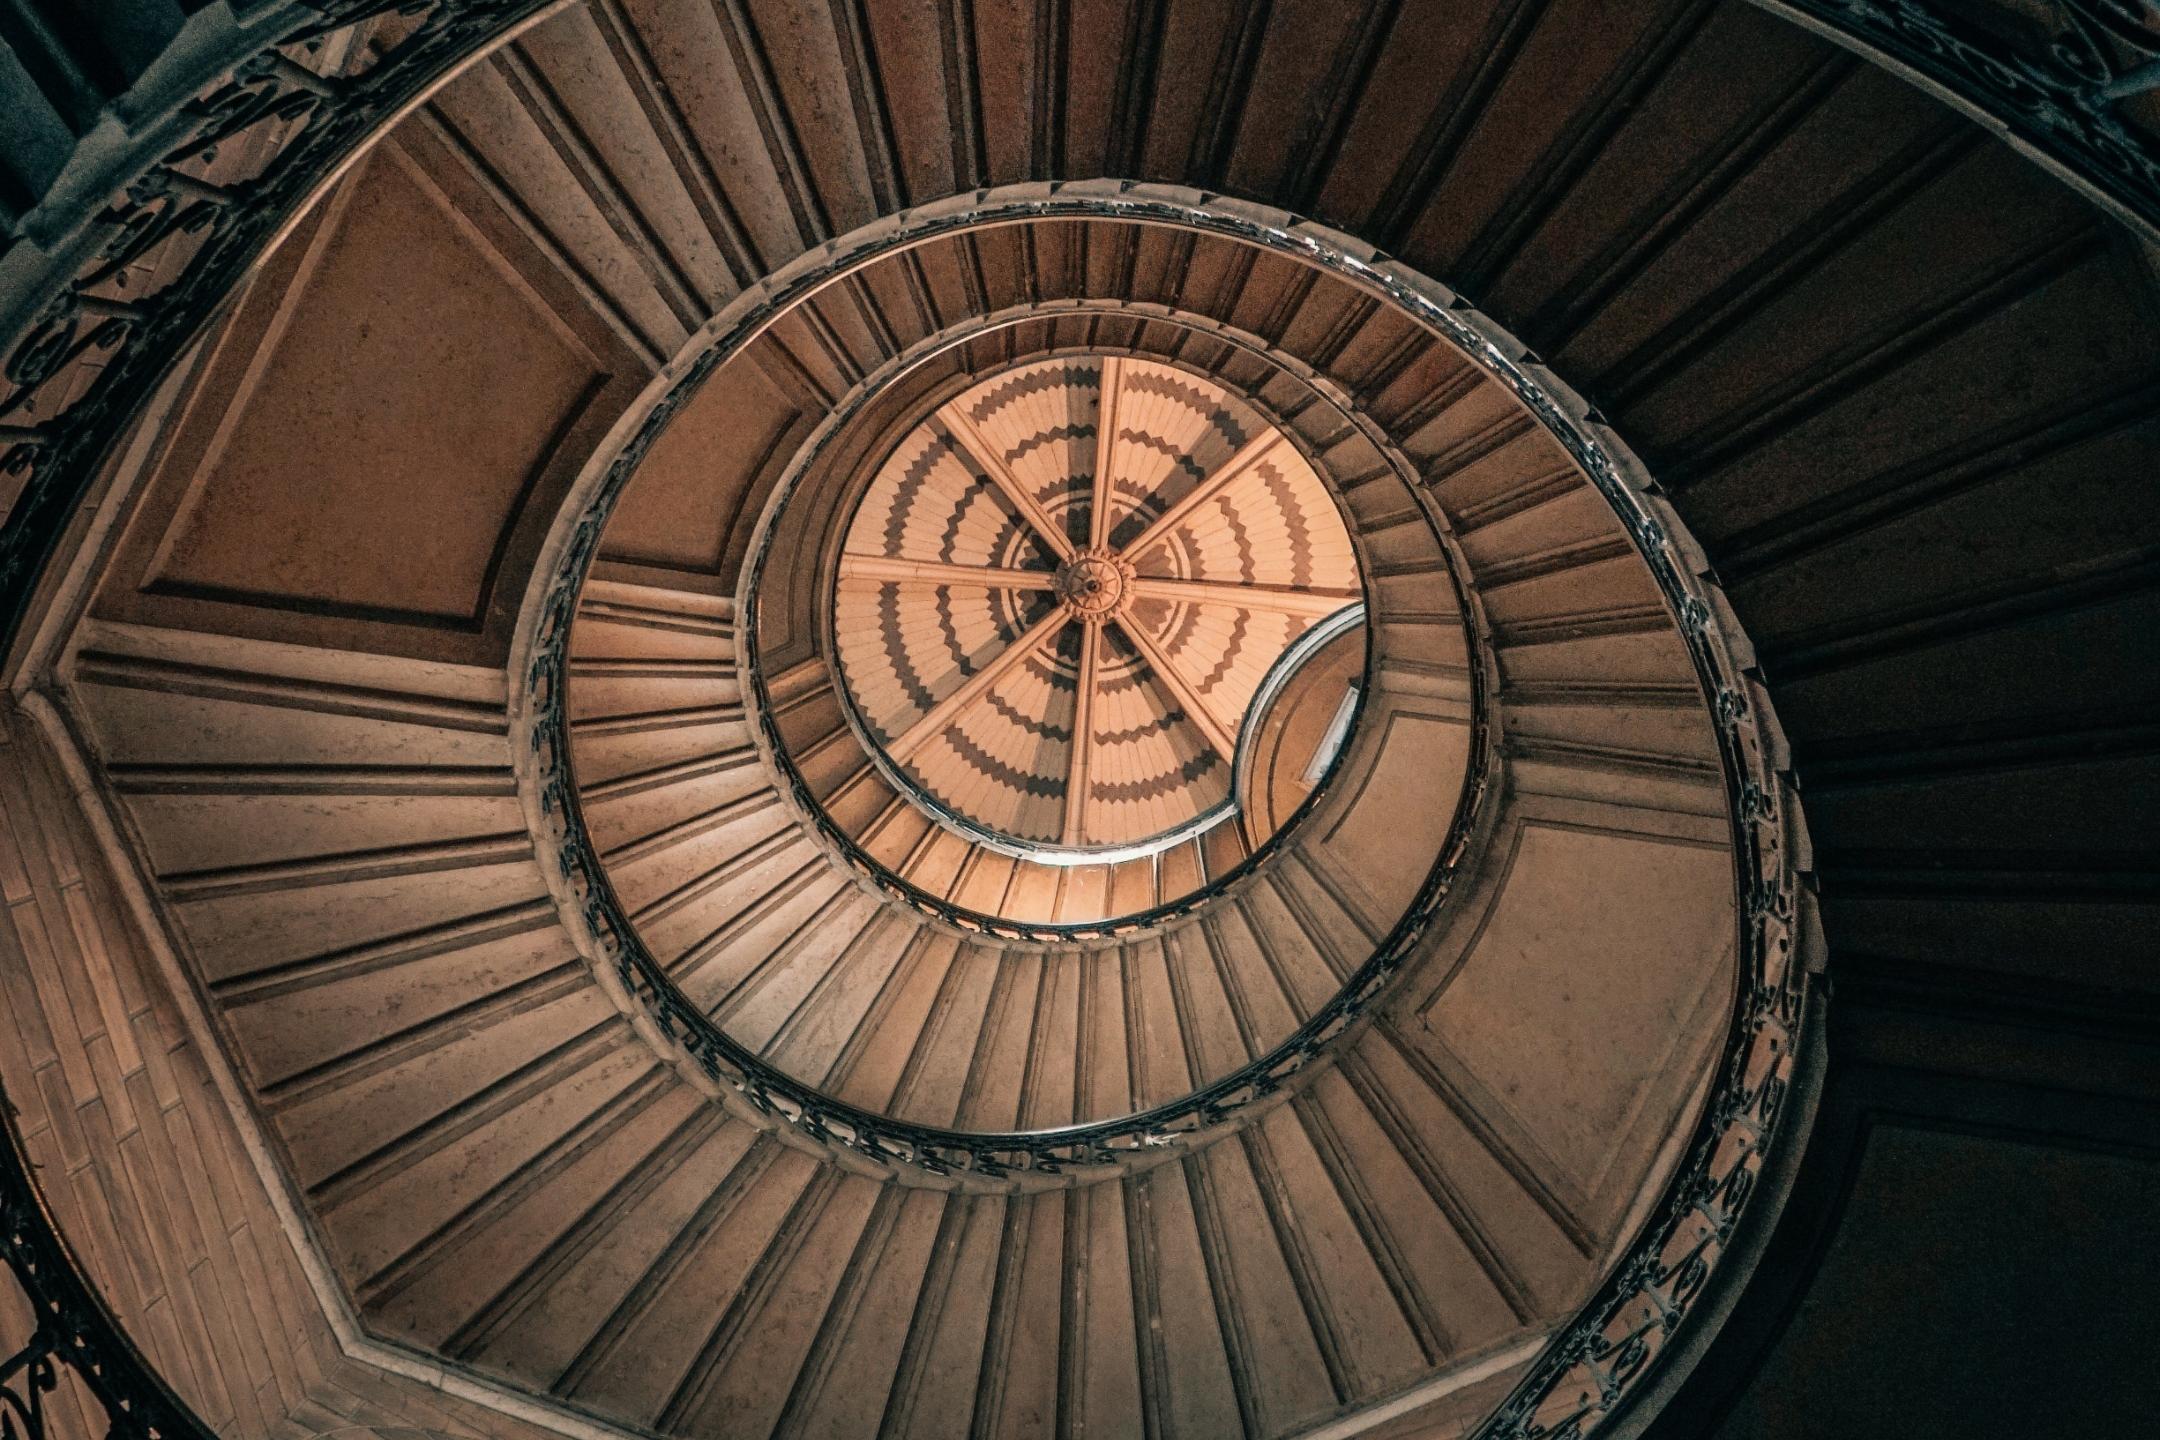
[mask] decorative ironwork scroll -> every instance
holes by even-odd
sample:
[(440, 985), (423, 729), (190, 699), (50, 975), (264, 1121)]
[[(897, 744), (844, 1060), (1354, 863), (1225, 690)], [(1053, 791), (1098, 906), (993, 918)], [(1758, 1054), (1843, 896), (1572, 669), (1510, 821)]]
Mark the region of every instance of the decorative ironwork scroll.
[[(42, 217), (54, 239), (18, 239), (7, 257), (0, 470), (19, 492), (0, 532), (0, 620), (9, 635), (104, 457), (140, 405), (273, 238), (346, 157), (449, 70), (546, 5), (539, 0), (286, 0), (287, 23), (270, 42), (230, 56), (228, 71), (176, 110), (146, 122), (80, 217)], [(1671, 1184), (1608, 1281), (1479, 1433), (1491, 1440), (1563, 1440), (1588, 1434), (1626, 1405), (1701, 1303), (1744, 1220), (1765, 1158), (1784, 1133), (1806, 986), (1795, 952), (1797, 898), (1786, 837), (1791, 801), (1764, 735), (1762, 694), (1664, 507), (1596, 417), (1458, 300), (1307, 227), (1248, 219), (1298, 255), (1343, 255), (1349, 272), (1458, 342), (1547, 422), (1627, 521), (1674, 607), (1712, 703), (1734, 824), (1743, 931), (1739, 994), (1707, 1108)], [(2008, 135), (2113, 211), (2160, 237), (2160, 142), (2125, 114), (2160, 78), (2160, 24), (2151, 0), (2058, 0), (2017, 10), (2056, 16), (2052, 29), (1993, 22), (2009, 10), (1946, 0), (1756, 0), (1914, 76)], [(36, 1440), (60, 1363), (83, 1373), (123, 1436), (202, 1434), (102, 1314), (30, 1188), (11, 1132), (0, 1167), (8, 1262), (41, 1306), (38, 1338), (0, 1365), (0, 1417)], [(823, 1107), (811, 1096), (797, 1123), (875, 1154), (956, 1167), (1075, 1163), (1162, 1141), (1159, 1129), (1045, 1138), (1024, 1158), (940, 1149), (945, 1140)], [(1220, 1116), (1315, 1055), (1344, 1024), (1340, 1011), (1258, 1071), (1201, 1094), (1183, 1124)], [(1014, 214), (1148, 214), (1157, 203), (1118, 186), (1043, 188)], [(383, 21), (383, 42), (348, 70), (320, 64), (324, 42), (361, 21)], [(237, 176), (218, 170), (220, 150), (275, 129), (260, 166)], [(746, 1081), (752, 1101), (784, 1113), (806, 1099), (767, 1078)], [(652, 1000), (663, 1027), (692, 1037), (703, 1018), (661, 995)], [(582, 570), (605, 515), (582, 517), (569, 559)], [(543, 665), (530, 678), (545, 704), (561, 676)], [(635, 937), (608, 932), (601, 941), (622, 966)], [(1154, 218), (1193, 224), (1189, 207), (1169, 206)], [(571, 798), (552, 812), (568, 828)], [(567, 631), (568, 609), (546, 622)]]
[[(783, 1072), (731, 1037), (685, 996), (645, 945), (617, 895), (582, 819), (568, 741), (569, 646), (579, 595), (614, 506), (654, 443), (700, 384), (801, 299), (845, 272), (936, 234), (1015, 215), (1102, 213), (1080, 200), (976, 210), (957, 205), (925, 208), (881, 223), (856, 242), (829, 246), (743, 293), (706, 329), (710, 342), (680, 369), (588, 489), (552, 561), (553, 575), (533, 619), (522, 714), (531, 749), (526, 782), (538, 793), (543, 861), (557, 867), (576, 931), (663, 1035), (715, 1085), (823, 1143), (880, 1163), (945, 1176), (1055, 1175), (1129, 1161), (1226, 1122), (1272, 1095), (1333, 1050), (1333, 1042), (1359, 1020), (1414, 954), (1452, 888), (1496, 781), (1484, 673), (1472, 666), (1470, 759), (1453, 823), (1416, 895), (1393, 928), (1335, 994), (1277, 1047), (1205, 1087), (1146, 1111), (1098, 1122), (1034, 1131), (970, 1132), (914, 1124), (854, 1107)], [(910, 885), (870, 856), (830, 817), (788, 755), (765, 694), (753, 628), (745, 632), (744, 665), (758, 698), (751, 709), (780, 788), (841, 865), (889, 900), (957, 930), (1022, 943), (1104, 942), (1176, 921), (1204, 907), (1276, 852), (1266, 845), (1217, 883), (1164, 906), (1106, 922), (1039, 926), (973, 912)], [(886, 371), (903, 372), (931, 352), (964, 344), (1006, 321), (987, 318), (943, 332), (889, 364), (840, 402), (801, 449), (810, 454), (875, 395)], [(754, 549), (746, 590), (753, 594), (774, 533), (768, 526)], [(1471, 599), (1451, 569), (1442, 578), (1466, 613)], [(802, 465), (800, 455), (772, 505), (782, 507)]]
[(31, 1332), (18, 1350), (0, 1359), (0, 1435), (7, 1440), (46, 1440), (51, 1431), (46, 1399), (59, 1387), (64, 1367), (106, 1414), (109, 1440), (214, 1440), (214, 1433), (195, 1416), (129, 1340), (61, 1236), (42, 1197), (4, 1090), (0, 1090), (0, 1257), (22, 1293), (31, 1316)]
[(1754, 0), (1759, 3), (1914, 77), (2009, 136), (2067, 180), (2160, 241), (2160, 130), (2128, 118), (2124, 102), (2160, 88), (2160, 4), (2153, 0), (2047, 0), (2014, 6), (2001, 0)]
[(267, 247), (344, 161), (435, 83), (553, 0), (289, 0), (250, 24), (258, 49), (227, 57), (230, 67), (172, 111), (140, 125), (136, 143), (82, 216), (30, 214), (5, 261), (9, 282), (42, 273), (44, 290), (0, 295), (0, 313), (21, 318), (0, 363), (0, 474), (18, 493), (0, 528), (0, 646), (12, 638), (36, 582), (102, 461), (149, 394)]

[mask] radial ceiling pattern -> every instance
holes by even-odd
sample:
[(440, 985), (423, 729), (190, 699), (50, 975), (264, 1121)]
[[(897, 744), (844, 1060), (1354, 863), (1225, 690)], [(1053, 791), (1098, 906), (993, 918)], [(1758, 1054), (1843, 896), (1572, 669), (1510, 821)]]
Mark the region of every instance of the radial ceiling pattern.
[(1237, 742), (1252, 698), (1271, 665), (1308, 627), (1361, 597), (1354, 548), (1325, 483), (1285, 436), (1218, 383), (1157, 363), (1112, 355), (1022, 364), (977, 383), (911, 431), (874, 476), (845, 536), (835, 607), (836, 650), (848, 691), (872, 741), (928, 804), (984, 832), (1040, 849), (1099, 850), (1145, 846), (1228, 812)]

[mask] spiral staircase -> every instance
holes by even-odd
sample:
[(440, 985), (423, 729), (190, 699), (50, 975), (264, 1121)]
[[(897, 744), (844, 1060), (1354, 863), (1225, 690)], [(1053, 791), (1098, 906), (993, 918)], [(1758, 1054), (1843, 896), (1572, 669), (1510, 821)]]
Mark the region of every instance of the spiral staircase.
[(1117, 1436), (2086, 1434), (2134, 1422), (2156, 1244), (2152, 584), (2160, 541), (2160, 18), (2136, 4), (1598, 3), (1318, 5), (194, 0), (0, 1), (1, 270), (10, 700), (0, 715), (0, 1076), (10, 1108), (0, 1406), (25, 1435)]

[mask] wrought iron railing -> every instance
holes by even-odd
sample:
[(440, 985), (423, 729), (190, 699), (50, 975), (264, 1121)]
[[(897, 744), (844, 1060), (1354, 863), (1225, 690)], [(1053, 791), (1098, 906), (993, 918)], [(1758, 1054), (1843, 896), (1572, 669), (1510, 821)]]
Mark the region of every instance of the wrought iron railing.
[(2056, 173), (2160, 242), (2160, 111), (2147, 106), (2141, 119), (2129, 102), (2160, 90), (2160, 4), (2153, 0), (1754, 0), (1867, 56), (1902, 70), (2013, 140)]
[[(109, 451), (147, 397), (272, 240), (345, 160), (443, 75), (549, 4), (545, 0), (278, 0), (235, 7), (254, 18), (198, 94), (137, 122), (90, 180), (72, 176), (67, 212), (33, 215), (1, 262), (0, 469), (19, 489), (0, 529), (0, 638), (12, 639), (47, 564)], [(1713, 1288), (1716, 1262), (1733, 1244), (1764, 1164), (1785, 1123), (1807, 987), (1796, 956), (1797, 896), (1781, 844), (1790, 798), (1748, 717), (1761, 710), (1743, 655), (1728, 647), (1660, 504), (1622, 469), (1599, 420), (1467, 312), (1406, 292), (1422, 315), (1511, 382), (1533, 410), (1565, 420), (1561, 436), (1623, 514), (1670, 596), (1713, 705), (1737, 839), (1736, 870), (1746, 928), (1732, 1029), (1702, 1118), (1672, 1182), (1603, 1288), (1555, 1340), (1480, 1435), (1497, 1440), (1574, 1440), (1621, 1411)], [(1997, 128), (2149, 235), (2160, 235), (2160, 143), (2123, 108), (2160, 82), (2160, 23), (2149, 0), (2064, 0), (2017, 8), (2054, 15), (2053, 27), (2025, 32), (1980, 21), (1982, 7), (1943, 0), (1756, 0), (1910, 73)], [(124, 1437), (204, 1434), (112, 1324), (35, 1194), (11, 1129), (0, 1162), (10, 1271), (26, 1281), (41, 1320), (30, 1347), (0, 1364), (8, 1423), (32, 1428), (63, 1363), (80, 1373)], [(395, 34), (350, 74), (311, 65), (327, 38), (359, 22), (396, 15)], [(250, 173), (206, 180), (217, 149), (268, 123), (284, 133)], [(1385, 290), (1396, 282), (1369, 251), (1359, 266)], [(1220, 1114), (1235, 1097), (1216, 1092), (1194, 1115)], [(154, 260), (162, 271), (152, 287), (130, 288)], [(803, 1121), (813, 1128), (845, 1119), (820, 1111)], [(578, 545), (597, 543), (597, 523), (579, 530)]]
[[(1284, 1041), (1244, 1066), (1169, 1103), (1104, 1121), (1031, 1131), (977, 1132), (915, 1124), (850, 1105), (778, 1069), (730, 1036), (685, 996), (639, 936), (584, 825), (569, 745), (569, 648), (582, 584), (616, 501), (675, 410), (734, 350), (837, 271), (922, 239), (920, 225), (902, 225), (869, 246), (821, 252), (812, 273), (774, 279), (740, 297), (719, 342), (698, 358), (612, 459), (572, 525), (535, 620), (525, 699), (532, 760), (528, 776), (538, 795), (550, 851), (589, 945), (659, 1029), (710, 1081), (819, 1140), (875, 1160), (944, 1176), (1054, 1175), (1143, 1156), (1227, 1121), (1281, 1089), (1330, 1050), (1416, 952), (1453, 885), (1496, 783), (1484, 671), (1472, 666), (1469, 762), (1451, 826), (1416, 894), (1391, 931), (1338, 991)], [(1035, 925), (971, 911), (911, 885), (868, 854), (828, 814), (790, 758), (765, 691), (751, 624), (742, 653), (756, 695), (755, 714), (778, 786), (842, 865), (878, 894), (959, 931), (1018, 941), (1059, 944), (1113, 941), (1194, 914), (1275, 855), (1276, 845), (1265, 845), (1216, 882), (1176, 901), (1108, 922)], [(1437, 572), (1467, 615), (1471, 600), (1452, 567)], [(963, 345), (976, 331), (963, 325), (934, 339), (933, 345)], [(819, 429), (828, 435), (852, 414), (845, 400)], [(891, 363), (897, 371), (920, 361), (913, 353)], [(755, 569), (746, 590), (757, 593)]]
[[(1751, 1194), (1778, 1129), (1797, 1051), (1808, 980), (1798, 960), (1799, 886), (1790, 831), (1797, 827), (1765, 696), (1703, 565), (1640, 465), (1592, 408), (1460, 297), (1347, 237), (1261, 208), (1159, 187), (1089, 183), (1011, 187), (904, 212), (853, 244), (826, 247), (743, 293), (708, 329), (718, 340), (684, 367), (587, 489), (557, 554), (557, 575), (537, 616), (526, 700), (541, 810), (577, 916), (593, 948), (660, 1029), (714, 1082), (821, 1139), (889, 1164), (1000, 1176), (1116, 1162), (1228, 1119), (1237, 1109), (1289, 1085), (1365, 1012), (1421, 940), (1456, 874), (1482, 794), (1466, 799), (1440, 860), (1400, 922), (1337, 996), (1274, 1052), (1193, 1095), (1143, 1114), (1062, 1130), (976, 1134), (915, 1126), (845, 1105), (777, 1071), (729, 1037), (682, 994), (640, 941), (584, 831), (569, 763), (565, 685), (577, 597), (616, 499), (668, 422), (701, 381), (799, 299), (877, 254), (975, 225), (1085, 218), (1187, 226), (1284, 252), (1329, 270), (1445, 337), (1521, 402), (1613, 506), (1663, 594), (1698, 675), (1717, 741), (1733, 834), (1739, 977), (1727, 1048), (1700, 1125), (1651, 1223), (1585, 1313), (1549, 1348), (1485, 1434), (1514, 1437), (1578, 1434), (1614, 1407), (1696, 1301)], [(1491, 784), (1473, 765), (1472, 784)]]
[(30, 1330), (11, 1354), (5, 1352), (17, 1338), (0, 1330), (0, 1433), (8, 1440), (43, 1440), (59, 1431), (48, 1405), (67, 1371), (105, 1415), (111, 1440), (214, 1440), (214, 1434), (173, 1391), (129, 1339), (64, 1238), (44, 1200), (4, 1088), (0, 1086), (0, 1254), (24, 1301)]
[[(453, 68), (555, 0), (262, 0), (240, 6), (254, 50), (220, 57), (224, 67), (165, 113), (140, 118), (128, 145), (78, 157), (89, 173), (64, 172), (60, 188), (79, 198), (80, 214), (32, 209), (0, 265), (0, 315), (17, 325), (0, 364), (0, 471), (20, 488), (0, 530), (0, 649), (11, 640), (34, 587), (104, 458), (156, 385), (278, 234), (351, 155)], [(325, 54), (366, 25), (378, 38), (338, 69), (325, 65)], [(234, 174), (230, 159), (239, 150), (259, 151), (256, 161)]]
[[(13, 642), (42, 573), (109, 452), (148, 396), (275, 237), (349, 156), (450, 70), (552, 0), (239, 0), (226, 15), (228, 49), (192, 56), (203, 81), (166, 106), (119, 119), (126, 140), (83, 147), (62, 172), (53, 197), (15, 217), (0, 264), (0, 470), (15, 493), (0, 525), (0, 651)], [(0, 1343), (0, 1436), (37, 1440), (60, 1431), (55, 1394), (67, 1382), (89, 1396), (115, 1440), (213, 1440), (213, 1435), (129, 1340), (47, 1208), (5, 1094), (0, 1091), (0, 1252), (26, 1303), (29, 1334)], [(379, 20), (390, 25), (374, 47), (335, 67), (325, 60)]]

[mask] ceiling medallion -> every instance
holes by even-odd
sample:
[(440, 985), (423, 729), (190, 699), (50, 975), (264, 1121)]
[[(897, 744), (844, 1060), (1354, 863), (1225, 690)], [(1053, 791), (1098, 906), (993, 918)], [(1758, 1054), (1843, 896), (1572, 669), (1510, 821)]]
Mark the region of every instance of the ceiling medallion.
[(1064, 563), (1056, 573), (1055, 592), (1070, 614), (1077, 619), (1099, 622), (1116, 618), (1128, 607), (1135, 575), (1132, 563), (1114, 550), (1092, 548), (1080, 552)]

